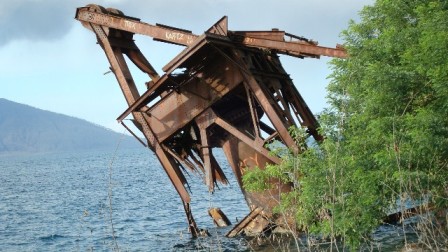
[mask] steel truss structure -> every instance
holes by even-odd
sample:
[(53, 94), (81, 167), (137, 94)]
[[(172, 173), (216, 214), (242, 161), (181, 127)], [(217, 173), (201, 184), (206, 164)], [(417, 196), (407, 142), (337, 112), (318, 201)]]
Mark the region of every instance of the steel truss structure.
[[(227, 236), (234, 236), (242, 232), (259, 233), (281, 224), (283, 219), (272, 214), (272, 209), (279, 201), (279, 192), (290, 191), (292, 185), (270, 180), (273, 189), (262, 193), (252, 193), (244, 189), (242, 178), (246, 171), (258, 167), (262, 169), (269, 164), (279, 164), (282, 160), (277, 156), (272, 156), (266, 144), (275, 140), (299, 154), (298, 146), (287, 130), (293, 126), (303, 127), (318, 141), (323, 140), (317, 130), (319, 124), (281, 64), (278, 54), (284, 54), (299, 58), (346, 57), (346, 52), (342, 47), (330, 48), (318, 46), (316, 42), (275, 29), (270, 31), (228, 31), (227, 17), (222, 18), (202, 35), (196, 35), (189, 31), (159, 24), (153, 25), (142, 22), (136, 18), (130, 17), (115, 9), (106, 9), (95, 4), (76, 9), (76, 19), (95, 33), (99, 44), (104, 51), (129, 107), (118, 118), (119, 123), (132, 114), (134, 124), (146, 138), (148, 147), (155, 153), (182, 201), (191, 234), (198, 237), (199, 231), (190, 208), (191, 201), (185, 172), (195, 172), (201, 174), (209, 191), (213, 192), (218, 182), (226, 185), (229, 181), (213, 155), (212, 148), (222, 148), (243, 193), (251, 212), (229, 232)], [(163, 67), (163, 75), (158, 74), (133, 41), (134, 34), (142, 34), (159, 41), (185, 46), (184, 50)], [(146, 91), (140, 95), (125, 59), (125, 56), (149, 77)]]

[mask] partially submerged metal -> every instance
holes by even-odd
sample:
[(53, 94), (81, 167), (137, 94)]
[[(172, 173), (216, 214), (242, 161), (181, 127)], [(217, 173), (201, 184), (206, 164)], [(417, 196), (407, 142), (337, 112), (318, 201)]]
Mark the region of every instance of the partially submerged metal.
[[(277, 30), (265, 31), (229, 31), (227, 25), (227, 16), (221, 19), (203, 34), (199, 36), (185, 30), (162, 25), (151, 25), (129, 16), (116, 9), (106, 9), (95, 4), (77, 9), (76, 19), (94, 32), (111, 65), (111, 70), (115, 75), (129, 107), (118, 118), (119, 123), (132, 114), (134, 123), (146, 138), (148, 146), (156, 155), (181, 198), (192, 235), (197, 236), (199, 232), (190, 208), (191, 199), (187, 187), (186, 171), (202, 174), (209, 191), (213, 192), (217, 183), (228, 184), (227, 178), (213, 155), (212, 148), (222, 148), (243, 193), (251, 212), (231, 230), (227, 236), (235, 236), (243, 231), (247, 233), (259, 233), (275, 225), (281, 225), (282, 221), (271, 213), (280, 198), (280, 192), (291, 191), (291, 185), (272, 180), (273, 189), (262, 193), (252, 193), (244, 189), (242, 177), (245, 172), (256, 167), (263, 169), (269, 164), (280, 164), (281, 158), (270, 154), (266, 144), (274, 139), (298, 153), (298, 146), (287, 130), (292, 126), (305, 127), (310, 135), (318, 141), (323, 140), (317, 131), (318, 123), (281, 64), (278, 54), (285, 54), (300, 58), (318, 58), (322, 55), (333, 57), (346, 57), (346, 53), (341, 47), (331, 48), (318, 46), (316, 42)], [(160, 76), (141, 52), (133, 40), (134, 33), (149, 36), (156, 40), (181, 45), (187, 47), (163, 68), (164, 74)], [(125, 59), (125, 54), (140, 70), (148, 75), (147, 89), (143, 94), (139, 93)]]

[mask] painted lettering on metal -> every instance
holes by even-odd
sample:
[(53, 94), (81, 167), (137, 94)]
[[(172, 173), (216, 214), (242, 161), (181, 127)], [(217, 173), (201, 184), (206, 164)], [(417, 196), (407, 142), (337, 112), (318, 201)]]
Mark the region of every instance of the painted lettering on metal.
[(245, 37), (244, 42), (245, 43), (253, 43), (254, 41), (254, 39), (249, 37)]
[(182, 34), (184, 33), (174, 32), (165, 32), (165, 37), (167, 40), (176, 41), (186, 41), (187, 44), (191, 44), (193, 41), (193, 36)]
[(126, 20), (124, 20), (124, 25), (126, 28), (133, 29), (135, 30), (136, 28), (136, 23)]

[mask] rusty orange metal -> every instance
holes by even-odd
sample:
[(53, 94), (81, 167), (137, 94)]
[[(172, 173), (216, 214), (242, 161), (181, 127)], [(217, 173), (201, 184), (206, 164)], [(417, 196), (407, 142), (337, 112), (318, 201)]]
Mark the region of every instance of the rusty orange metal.
[[(119, 123), (132, 114), (134, 124), (146, 138), (148, 147), (154, 152), (183, 202), (189, 228), (194, 237), (200, 234), (190, 207), (191, 199), (187, 187), (186, 172), (195, 172), (201, 174), (209, 191), (213, 192), (217, 183), (227, 184), (228, 180), (213, 154), (213, 148), (222, 148), (249, 206), (251, 213), (227, 235), (234, 236), (244, 231), (248, 233), (266, 230), (271, 225), (272, 209), (279, 201), (279, 193), (291, 190), (292, 185), (272, 180), (273, 189), (264, 193), (252, 193), (245, 191), (242, 179), (243, 174), (256, 167), (263, 169), (267, 164), (280, 164), (281, 158), (271, 155), (266, 143), (275, 140), (299, 153), (297, 144), (287, 131), (292, 126), (305, 127), (310, 135), (318, 141), (323, 140), (317, 130), (319, 124), (280, 63), (279, 53), (301, 58), (318, 58), (322, 56), (346, 58), (346, 52), (341, 47), (331, 48), (318, 46), (316, 42), (278, 30), (264, 31), (228, 31), (227, 17), (223, 17), (202, 35), (196, 35), (189, 31), (163, 25), (151, 25), (129, 16), (116, 9), (106, 9), (97, 5), (88, 5), (77, 9), (75, 18), (95, 33), (98, 42), (104, 51), (129, 107), (118, 118)], [(159, 41), (185, 46), (184, 50), (163, 68), (163, 75), (159, 75), (141, 52), (133, 39), (134, 34), (142, 34)], [(129, 70), (125, 56), (143, 72), (148, 74), (147, 90), (140, 94)]]

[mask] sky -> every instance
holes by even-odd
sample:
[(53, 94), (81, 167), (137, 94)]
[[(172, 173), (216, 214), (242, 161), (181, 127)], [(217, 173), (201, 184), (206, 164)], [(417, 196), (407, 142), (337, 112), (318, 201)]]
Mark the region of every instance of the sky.
[[(200, 35), (224, 15), (229, 17), (229, 30), (268, 30), (275, 28), (297, 35), (318, 41), (319, 45), (333, 47), (338, 43), (343, 43), (340, 32), (348, 27), (349, 20), (359, 20), (358, 14), (363, 6), (373, 4), (374, 0), (285, 0), (281, 1), (267, 0), (153, 0), (149, 1), (139, 0), (86, 1), (82, 0), (0, 0), (0, 97), (42, 109), (83, 119), (119, 132), (123, 132), (122, 126), (117, 123), (116, 119), (127, 107), (126, 103), (113, 74), (106, 74), (109, 70), (109, 64), (100, 46), (96, 44), (95, 35), (74, 19), (76, 8), (92, 3), (119, 9), (127, 15), (140, 18), (144, 22), (152, 24), (159, 23), (189, 30)], [(299, 59), (281, 55), (281, 61), (313, 113), (320, 113), (326, 105), (326, 88), (331, 70), (328, 64), (329, 58), (313, 59)], [(161, 68), (181, 51), (183, 47), (154, 41), (149, 37), (134, 35), (136, 42), (145, 56), (162, 76)], [(134, 77), (137, 85), (142, 88), (149, 77), (137, 73)]]

